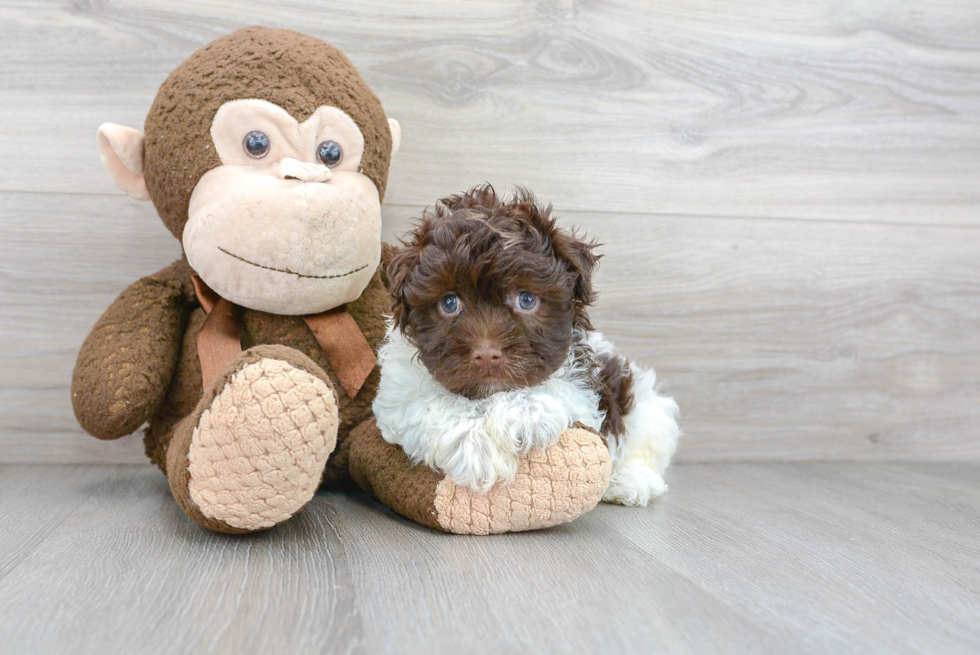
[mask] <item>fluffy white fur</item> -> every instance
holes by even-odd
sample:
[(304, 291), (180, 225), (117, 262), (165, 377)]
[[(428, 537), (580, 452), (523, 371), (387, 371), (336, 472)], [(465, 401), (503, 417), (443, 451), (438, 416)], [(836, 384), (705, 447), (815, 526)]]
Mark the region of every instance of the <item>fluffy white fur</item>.
[[(498, 482), (513, 483), (519, 459), (532, 449), (546, 448), (577, 421), (599, 431), (604, 417), (597, 392), (592, 387), (588, 372), (571, 358), (541, 385), (496, 393), (484, 399), (472, 400), (449, 391), (434, 380), (417, 356), (417, 349), (396, 329), (389, 327), (386, 342), (379, 351), (381, 379), (373, 407), (379, 429), (387, 442), (401, 446), (414, 462), (423, 463), (448, 475), (455, 483), (483, 494)], [(626, 434), (610, 440), (613, 469), (610, 484), (603, 500), (628, 505), (644, 505), (668, 489), (662, 477), (674, 451), (680, 433), (676, 423), (677, 404), (671, 399), (656, 393), (654, 372), (632, 363), (634, 400), (633, 410), (624, 419)], [(588, 344), (598, 352), (612, 352), (612, 345), (598, 333), (589, 333)]]
[(604, 416), (598, 408), (598, 396), (589, 384), (588, 372), (576, 367), (571, 359), (541, 385), (495, 393), (487, 398), (474, 400), (449, 391), (434, 380), (417, 356), (417, 350), (397, 329), (389, 328), (386, 342), (380, 349), (379, 358), (382, 374), (373, 408), (381, 434), (390, 443), (400, 445), (414, 462), (422, 462), (446, 474), (457, 484), (484, 493), (499, 481), (513, 483), (520, 458), (532, 449), (548, 448), (576, 420), (598, 431)]
[[(632, 390), (634, 395), (633, 408), (624, 418), (625, 434), (609, 440), (613, 468), (609, 485), (602, 501), (633, 506), (646, 506), (650, 500), (664, 493), (667, 489), (663, 475), (674, 453), (681, 433), (676, 421), (679, 407), (672, 398), (659, 395), (656, 390), (656, 376), (654, 370), (644, 368), (631, 361), (630, 365), (633, 381)], [(614, 353), (613, 345), (596, 331), (588, 334), (588, 343), (596, 353)]]

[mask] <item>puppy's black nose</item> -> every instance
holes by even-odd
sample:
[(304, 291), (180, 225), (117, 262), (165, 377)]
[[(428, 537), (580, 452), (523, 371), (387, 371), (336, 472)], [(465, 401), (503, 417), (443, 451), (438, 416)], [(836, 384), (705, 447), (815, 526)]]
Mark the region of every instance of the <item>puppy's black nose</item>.
[(494, 367), (500, 363), (502, 359), (502, 352), (499, 348), (489, 344), (482, 344), (473, 349), (472, 354), (472, 359), (476, 365), (485, 368), (490, 368)]

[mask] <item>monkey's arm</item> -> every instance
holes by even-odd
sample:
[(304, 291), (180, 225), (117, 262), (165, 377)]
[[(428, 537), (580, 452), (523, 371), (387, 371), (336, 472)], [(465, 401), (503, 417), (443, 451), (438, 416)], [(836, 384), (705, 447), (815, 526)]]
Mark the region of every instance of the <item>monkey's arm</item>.
[(141, 279), (123, 291), (100, 318), (82, 345), (74, 371), (72, 383), (72, 401), (76, 418), (86, 431), (101, 439), (114, 439), (130, 434), (151, 417), (162, 401), (175, 370), (183, 331), (194, 295), (190, 280), (191, 271), (185, 260), (180, 260), (153, 275)]

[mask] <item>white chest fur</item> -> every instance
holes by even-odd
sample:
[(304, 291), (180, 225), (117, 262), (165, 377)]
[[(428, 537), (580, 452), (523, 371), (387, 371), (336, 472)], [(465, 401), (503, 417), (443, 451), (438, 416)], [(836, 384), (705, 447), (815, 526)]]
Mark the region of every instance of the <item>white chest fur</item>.
[(532, 449), (545, 448), (555, 442), (562, 432), (578, 421), (598, 431), (605, 416), (599, 408), (599, 397), (589, 382), (588, 373), (570, 359), (543, 383), (532, 387), (500, 392), (483, 399), (473, 400), (449, 391), (436, 382), (416, 356), (418, 350), (407, 341), (397, 329), (389, 328), (385, 343), (380, 350), (381, 379), (373, 406), (378, 426), (385, 440), (402, 448), (415, 463), (423, 463), (448, 475), (455, 483), (481, 493), (488, 491), (498, 481), (513, 482), (520, 457)]

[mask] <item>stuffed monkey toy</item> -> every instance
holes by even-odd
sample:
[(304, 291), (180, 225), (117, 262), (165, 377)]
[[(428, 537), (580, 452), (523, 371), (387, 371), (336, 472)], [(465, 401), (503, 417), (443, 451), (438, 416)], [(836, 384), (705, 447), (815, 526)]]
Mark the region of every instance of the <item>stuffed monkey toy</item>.
[(355, 482), (401, 515), (443, 531), (481, 534), (541, 528), (570, 520), (595, 506), (603, 494), (611, 471), (606, 447), (594, 432), (571, 428), (550, 449), (531, 453), (521, 462), (516, 482), (479, 496), (425, 465), (413, 465), (400, 448), (383, 441), (370, 412), (378, 383), (377, 349), (384, 336), (389, 300), (381, 269), (381, 210), (390, 159), (399, 147), (400, 130), (348, 59), (330, 44), (292, 31), (250, 27), (216, 40), (179, 65), (163, 83), (145, 121), (145, 132), (109, 123), (99, 127), (98, 142), (104, 165), (117, 184), (133, 198), (152, 201), (165, 226), (182, 244), (183, 258), (128, 287), (102, 315), (80, 349), (72, 383), (73, 408), (83, 429), (101, 439), (117, 439), (148, 423), (144, 438), (147, 455), (166, 474), (174, 498), (186, 514), (206, 529), (239, 534), (271, 528), (297, 514), (320, 487), (345, 488)]

